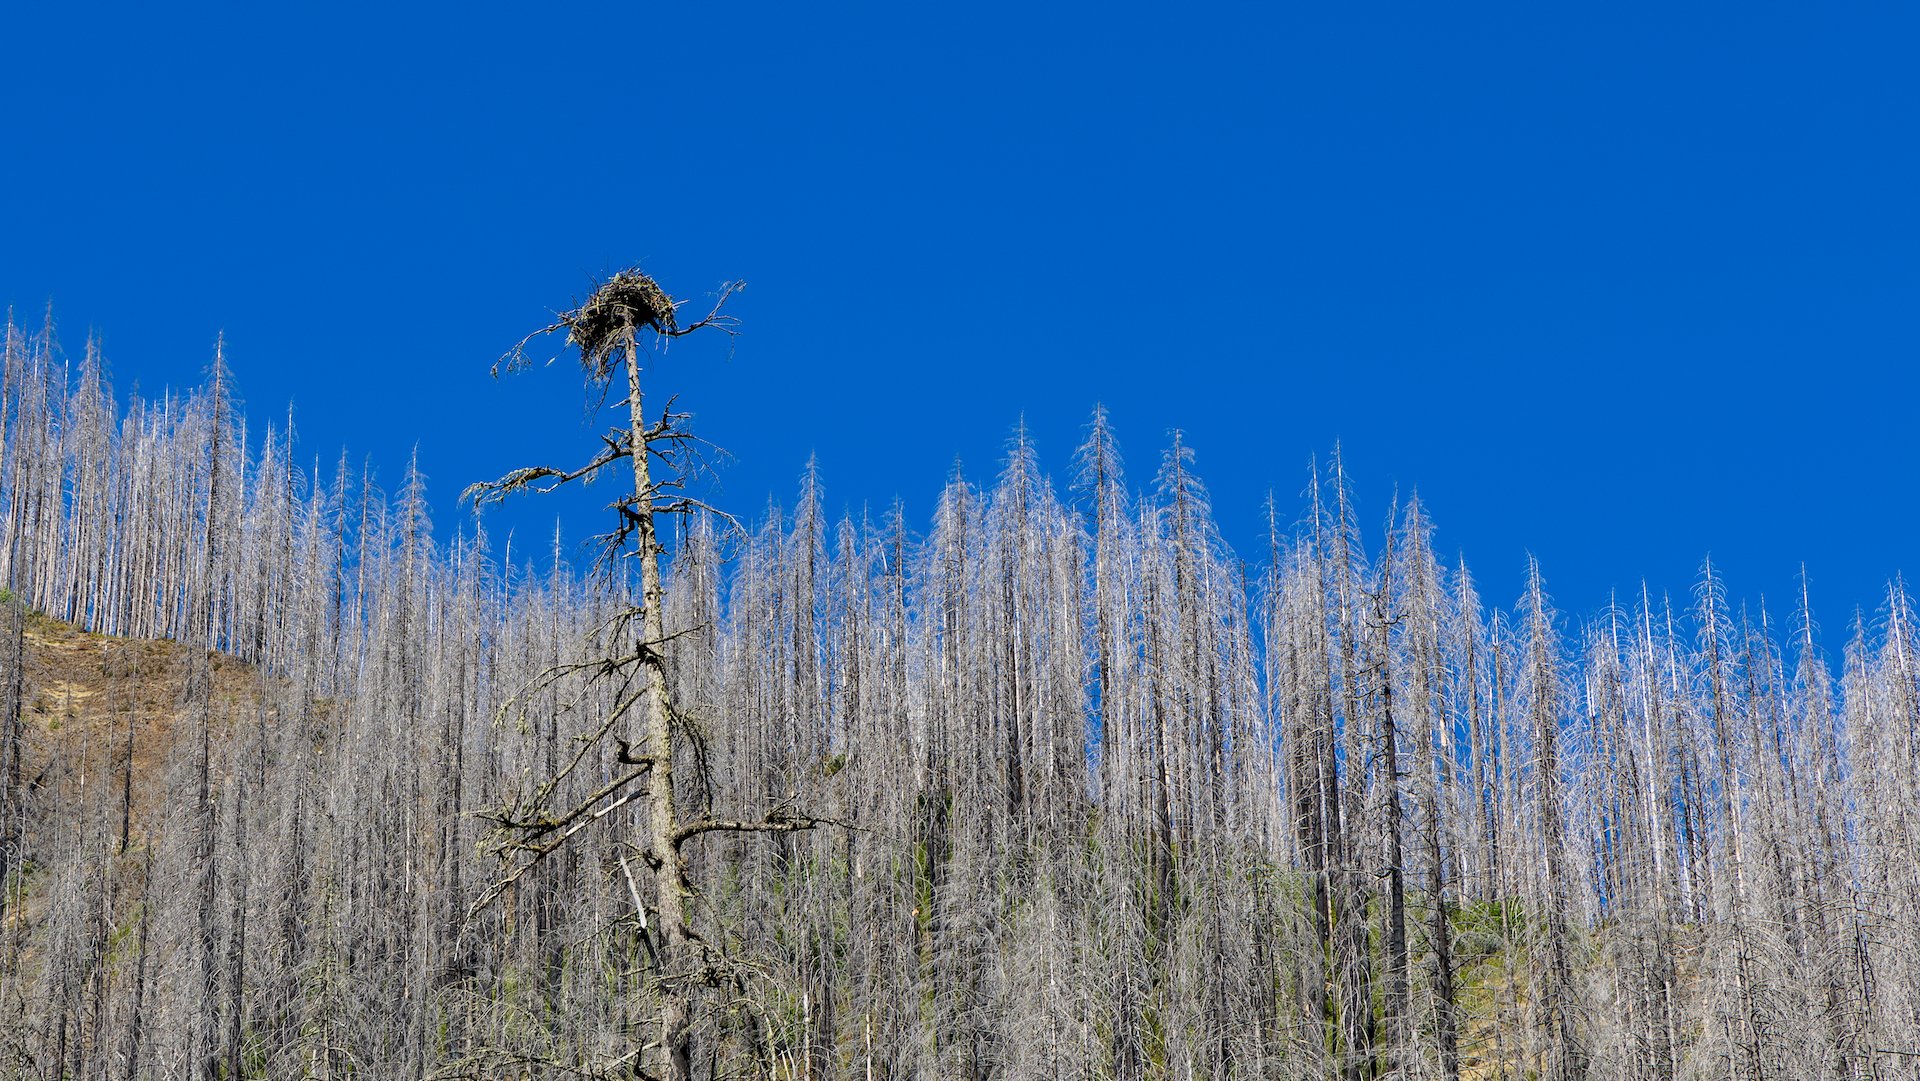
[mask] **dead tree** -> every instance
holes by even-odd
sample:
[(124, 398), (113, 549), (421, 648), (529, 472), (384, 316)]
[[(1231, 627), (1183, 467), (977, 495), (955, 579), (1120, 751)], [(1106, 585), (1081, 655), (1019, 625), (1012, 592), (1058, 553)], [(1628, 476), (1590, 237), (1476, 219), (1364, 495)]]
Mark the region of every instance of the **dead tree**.
[[(732, 335), (737, 324), (722, 308), (743, 283), (726, 283), (706, 316), (684, 327), (676, 319), (677, 304), (648, 275), (626, 269), (602, 284), (583, 305), (520, 342), (495, 369), (521, 367), (530, 341), (563, 330), (567, 346), (579, 351), (590, 387), (605, 392), (622, 367), (626, 378), (626, 425), (604, 436), (602, 452), (576, 470), (528, 467), (467, 491), (476, 504), (524, 490), (547, 491), (572, 482), (585, 482), (623, 460), (632, 471), (632, 491), (611, 504), (619, 520), (605, 540), (607, 556), (632, 555), (639, 567), (639, 597), (616, 615), (598, 657), (553, 672), (582, 673), (614, 683), (613, 703), (594, 731), (584, 734), (573, 756), (529, 798), (495, 816), (499, 848), (511, 867), (478, 904), (486, 905), (529, 868), (588, 828), (637, 800), (644, 812), (638, 837), (630, 844), (649, 881), (653, 913), (639, 912), (654, 962), (653, 985), (659, 1012), (659, 1040), (636, 1050), (642, 1074), (691, 1081), (700, 989), (734, 980), (720, 948), (697, 931), (688, 909), (696, 895), (685, 847), (710, 832), (781, 833), (810, 829), (822, 821), (778, 804), (758, 818), (683, 817), (675, 805), (676, 736), (684, 734), (670, 685), (658, 515), (711, 510), (684, 490), (685, 474), (695, 441), (671, 401), (651, 422), (644, 411), (641, 377), (644, 360), (663, 351), (667, 341), (709, 328)], [(614, 778), (569, 807), (551, 805), (560, 783), (596, 750), (605, 755), (608, 742), (616, 745)]]

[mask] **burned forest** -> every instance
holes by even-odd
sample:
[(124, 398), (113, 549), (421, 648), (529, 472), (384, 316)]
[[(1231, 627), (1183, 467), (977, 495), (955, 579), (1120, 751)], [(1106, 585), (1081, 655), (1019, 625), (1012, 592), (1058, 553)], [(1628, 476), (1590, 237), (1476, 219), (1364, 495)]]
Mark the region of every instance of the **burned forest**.
[[(120, 395), (95, 344), (69, 355), (51, 323), (6, 326), (0, 424), (0, 1076), (41, 1079), (437, 1078), (1105, 1079), (1542, 1081), (1913, 1077), (1920, 1055), (1920, 631), (1898, 578), (1843, 628), (1816, 627), (1806, 589), (1783, 605), (1744, 602), (1709, 560), (1692, 582), (1652, 583), (1592, 613), (1556, 609), (1549, 567), (1528, 566), (1519, 597), (1485, 597), (1417, 499), (1362, 509), (1337, 451), (1289, 480), (1298, 500), (1269, 500), (1261, 550), (1233, 552), (1216, 526), (1189, 433), (1144, 460), (1123, 456), (1106, 413), (1095, 408), (1078, 448), (1039, 448), (1017, 427), (991, 470), (926, 478), (932, 514), (845, 509), (810, 465), (789, 501), (758, 513), (707, 505), (670, 364), (700, 364), (727, 346), (726, 289), (700, 320), (637, 272), (617, 278), (508, 360), (559, 350), (573, 360), (501, 379), (584, 379), (607, 435), (578, 457), (480, 484), (437, 522), (417, 467), (390, 487), (343, 455), (314, 460), (285, 426), (248, 417), (224, 346), (190, 393)], [(605, 471), (612, 494), (598, 547), (526, 546), (489, 533), (474, 503), (524, 502)]]

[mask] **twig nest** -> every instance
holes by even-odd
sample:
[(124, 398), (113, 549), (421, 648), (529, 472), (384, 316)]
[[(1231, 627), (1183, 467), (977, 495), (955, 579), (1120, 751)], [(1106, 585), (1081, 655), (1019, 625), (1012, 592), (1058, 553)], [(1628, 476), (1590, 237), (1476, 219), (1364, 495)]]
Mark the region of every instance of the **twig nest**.
[(626, 269), (615, 274), (597, 289), (579, 308), (562, 317), (568, 332), (568, 343), (580, 349), (583, 365), (595, 378), (606, 378), (610, 373), (613, 360), (630, 335), (649, 330), (661, 334), (671, 334), (676, 330), (674, 302), (655, 280), (637, 269)]

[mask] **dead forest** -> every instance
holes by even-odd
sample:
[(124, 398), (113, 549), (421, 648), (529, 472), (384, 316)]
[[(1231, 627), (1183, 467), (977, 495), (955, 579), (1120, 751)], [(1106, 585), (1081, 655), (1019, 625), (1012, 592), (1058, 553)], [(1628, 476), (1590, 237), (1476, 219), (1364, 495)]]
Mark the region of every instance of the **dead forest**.
[[(97, 347), (66, 353), (51, 324), (6, 327), (0, 422), (0, 1076), (38, 1079), (403, 1078), (1441, 1079), (1913, 1078), (1920, 1065), (1920, 635), (1898, 580), (1844, 628), (1814, 627), (1804, 595), (1783, 609), (1740, 603), (1709, 562), (1695, 581), (1648, 586), (1596, 613), (1559, 612), (1538, 566), (1520, 597), (1482, 597), (1466, 564), (1435, 550), (1426, 506), (1357, 508), (1337, 455), (1298, 476), (1299, 500), (1271, 501), (1263, 550), (1229, 550), (1185, 437), (1139, 464), (1096, 409), (1079, 448), (1037, 448), (1017, 429), (990, 470), (928, 479), (934, 513), (844, 511), (809, 467), (790, 500), (740, 522), (679, 489), (684, 418), (664, 411), (672, 372), (641, 369), (667, 322), (624, 326), (586, 373), (613, 386), (599, 466), (642, 474), (609, 519), (614, 551), (507, 543), (478, 515), (434, 522), (417, 468), (380, 475), (245, 414), (223, 351), (196, 390), (145, 398), (118, 395)], [(506, 477), (497, 495), (566, 481), (556, 468)]]

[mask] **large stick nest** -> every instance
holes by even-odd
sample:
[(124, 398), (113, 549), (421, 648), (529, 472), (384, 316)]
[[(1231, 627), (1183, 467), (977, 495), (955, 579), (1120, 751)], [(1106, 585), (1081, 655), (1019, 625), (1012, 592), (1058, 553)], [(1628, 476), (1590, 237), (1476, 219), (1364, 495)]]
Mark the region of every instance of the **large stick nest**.
[(579, 349), (584, 367), (596, 380), (608, 378), (615, 358), (631, 337), (645, 331), (671, 336), (678, 330), (675, 319), (676, 304), (652, 277), (632, 267), (615, 274), (593, 292), (581, 306), (559, 317), (567, 332), (567, 343)]
[(713, 307), (703, 318), (684, 326), (677, 321), (677, 303), (651, 277), (634, 267), (618, 272), (596, 288), (586, 301), (573, 310), (558, 314), (556, 321), (526, 336), (494, 363), (493, 374), (521, 369), (531, 364), (526, 352), (528, 345), (550, 333), (566, 331), (565, 348), (577, 348), (590, 381), (604, 385), (611, 376), (617, 357), (644, 332), (651, 332), (662, 339), (675, 338), (708, 328), (733, 336), (736, 332), (737, 320), (722, 311), (730, 297), (745, 286), (741, 281), (724, 282), (716, 293)]

